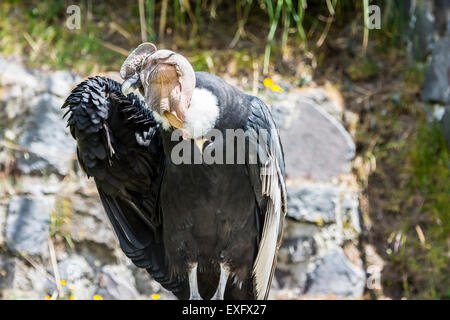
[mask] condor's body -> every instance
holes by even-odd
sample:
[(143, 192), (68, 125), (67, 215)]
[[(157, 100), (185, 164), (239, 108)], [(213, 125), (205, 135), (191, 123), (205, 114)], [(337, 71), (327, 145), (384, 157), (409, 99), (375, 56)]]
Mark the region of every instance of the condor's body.
[[(97, 77), (85, 81), (75, 89), (64, 105), (70, 107), (69, 123), (72, 134), (78, 143), (78, 157), (81, 165), (88, 175), (94, 177), (103, 204), (125, 254), (139, 267), (146, 268), (153, 277), (181, 299), (193, 298), (193, 280), (198, 284), (199, 298), (208, 299), (217, 296), (218, 283), (225, 280), (224, 299), (261, 299), (267, 297), (279, 247), (285, 210), (284, 161), (278, 134), (270, 139), (277, 154), (269, 154), (267, 163), (214, 163), (175, 163), (170, 156), (178, 141), (172, 141), (173, 130), (153, 112), (133, 95), (123, 96), (114, 82)], [(196, 83), (190, 107), (184, 121), (186, 130), (192, 130), (199, 123), (209, 123), (210, 127), (225, 134), (227, 129), (256, 130), (274, 130), (275, 126), (267, 107), (257, 98), (247, 95), (219, 78), (206, 73), (195, 73)], [(218, 141), (209, 141), (199, 147), (194, 140), (187, 140), (194, 152), (202, 152)], [(229, 149), (223, 137), (224, 160)], [(264, 177), (261, 173), (263, 167), (273, 174)]]

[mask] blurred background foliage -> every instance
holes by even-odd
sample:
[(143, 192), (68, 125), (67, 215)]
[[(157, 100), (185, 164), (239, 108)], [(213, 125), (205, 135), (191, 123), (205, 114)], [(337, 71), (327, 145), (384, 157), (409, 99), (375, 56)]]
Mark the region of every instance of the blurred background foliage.
[[(260, 74), (283, 80), (300, 87), (307, 84), (311, 76), (317, 84), (334, 83), (345, 97), (346, 108), (358, 114), (356, 137), (358, 159), (355, 163), (355, 173), (363, 191), (361, 195), (362, 212), (367, 228), (362, 240), (374, 245), (385, 261), (382, 280), (385, 295), (394, 298), (450, 298), (449, 269), (450, 245), (450, 187), (449, 158), (441, 127), (434, 121), (429, 121), (420, 99), (425, 59), (412, 59), (407, 50), (409, 14), (405, 8), (405, 1), (287, 0), (244, 0), (236, 1), (214, 0), (145, 0), (122, 2), (73, 1), (81, 8), (81, 30), (69, 30), (66, 25), (68, 3), (64, 1), (29, 1), (3, 0), (0, 5), (0, 54), (21, 56), (30, 67), (42, 69), (68, 69), (85, 76), (102, 72), (117, 71), (129, 51), (143, 41), (154, 41), (159, 47), (180, 51), (188, 57), (196, 70), (203, 70), (232, 77), (251, 79)], [(382, 9), (382, 28), (377, 30), (364, 29), (365, 19), (364, 10), (370, 4), (378, 4)], [(52, 230), (57, 233), (61, 226), (56, 222)], [(369, 297), (377, 298), (377, 292), (369, 292)]]
[[(79, 6), (81, 10), (81, 29), (69, 30), (65, 25), (68, 14), (66, 1), (29, 1), (8, 0), (2, 1), (0, 13), (0, 39), (1, 52), (5, 54), (23, 54), (31, 64), (37, 66), (48, 65), (55, 68), (68, 68), (85, 74), (97, 70), (117, 69), (130, 48), (136, 46), (143, 41), (152, 41), (171, 49), (189, 51), (197, 69), (207, 69), (213, 63), (227, 53), (239, 56), (236, 52), (244, 53), (249, 56), (248, 62), (260, 60), (264, 73), (268, 73), (269, 61), (273, 63), (293, 50), (302, 52), (322, 45), (331, 29), (343, 28), (356, 21), (360, 25), (355, 27), (363, 31), (364, 20), (363, 9), (369, 5), (369, 0), (351, 1), (325, 0), (321, 1), (291, 0), (250, 0), (234, 1), (212, 0), (181, 0), (169, 1), (141, 0), (128, 3), (85, 1), (71, 3)], [(402, 10), (402, 2), (386, 1), (384, 24), (389, 27), (374, 31), (385, 37), (384, 42), (394, 45), (398, 43), (398, 31), (405, 23), (403, 16), (396, 14)], [(363, 32), (364, 37), (368, 37), (368, 28)], [(367, 39), (362, 40), (367, 46)]]

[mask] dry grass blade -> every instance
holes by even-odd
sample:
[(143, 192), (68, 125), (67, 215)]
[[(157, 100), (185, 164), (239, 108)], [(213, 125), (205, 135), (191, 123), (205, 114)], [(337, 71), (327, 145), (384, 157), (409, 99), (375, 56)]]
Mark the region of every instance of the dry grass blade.
[(30, 153), (35, 154), (39, 156), (47, 156), (55, 158), (64, 159), (73, 159), (73, 160), (77, 159), (76, 155), (65, 155), (48, 152), (44, 152), (31, 150), (9, 142), (2, 140), (0, 140), (0, 146), (2, 146), (8, 149), (18, 151), (25, 153)]
[(23, 34), (25, 39), (28, 43), (34, 52), (35, 53), (39, 53), (40, 47), (32, 38), (30, 34), (26, 32)]
[(259, 76), (259, 67), (258, 62), (254, 61), (253, 64), (253, 75), (252, 90), (252, 94), (256, 96), (258, 94)]
[(109, 49), (122, 55), (126, 57), (129, 55), (129, 51), (122, 48), (113, 44), (104, 41), (100, 41), (100, 44)]
[(326, 4), (328, 9), (331, 16), (334, 16), (335, 14), (335, 12), (333, 4), (332, 5), (331, 0), (326, 0)]
[(334, 21), (333, 17), (328, 17), (326, 20), (326, 24), (325, 28), (320, 37), (316, 43), (316, 45), (317, 47), (321, 47), (323, 44), (328, 34), (331, 27), (332, 22)]
[(147, 26), (146, 22), (145, 9), (144, 4), (144, 0), (139, 0), (139, 4), (138, 2), (139, 8), (140, 27), (141, 29), (141, 38), (142, 42), (147, 42), (147, 30), (146, 26)]
[(61, 280), (59, 272), (56, 254), (53, 242), (50, 236), (48, 238), (48, 244), (50, 257), (51, 261), (57, 289), (55, 293), (52, 296), (52, 300), (55, 300), (58, 296), (62, 296), (62, 292)]
[(417, 224), (415, 228), (420, 242), (422, 246), (425, 246), (426, 242), (426, 240), (423, 232), (420, 226), (418, 225)]
[(252, 6), (253, 0), (250, 0), (249, 2), (244, 9), (244, 13), (242, 13), (242, 9), (239, 1), (237, 2), (236, 3), (236, 7), (238, 23), (238, 29), (235, 34), (230, 44), (230, 48), (234, 48), (240, 38), (246, 36), (246, 33), (244, 27), (247, 21), (250, 10)]
[(211, 56), (208, 54), (205, 58), (205, 60), (207, 64), (208, 68), (210, 71), (210, 72), (214, 74), (216, 72), (215, 69), (214, 62)]
[(195, 16), (192, 10), (188, 0), (183, 0), (183, 5), (193, 25), (192, 28), (191, 32), (191, 36), (195, 35), (197, 33), (198, 27), (197, 21)]
[(277, 29), (278, 23), (283, 5), (283, 0), (278, 0), (275, 9), (273, 7), (271, 1), (267, 0), (264, 2), (266, 3), (270, 21), (270, 26), (269, 33), (267, 37), (267, 41), (265, 49), (264, 60), (263, 73), (267, 75), (270, 59), (271, 48), (273, 44), (272, 43)]
[(33, 267), (40, 273), (52, 282), (56, 284), (56, 281), (54, 277), (50, 274), (41, 266), (25, 253), (20, 250), (17, 250), (22, 258), (23, 258)]
[(126, 30), (118, 24), (116, 22), (112, 21), (113, 22), (110, 22), (109, 26), (112, 31), (116, 31), (126, 39), (128, 39), (132, 38), (132, 34)]
[(164, 37), (166, 22), (167, 14), (168, 0), (163, 0), (162, 2), (160, 19), (159, 30), (159, 36), (161, 40), (165, 38)]
[(363, 7), (364, 27), (364, 32), (363, 36), (362, 53), (364, 57), (366, 54), (368, 42), (369, 32), (368, 26), (369, 14), (369, 0), (363, 0)]

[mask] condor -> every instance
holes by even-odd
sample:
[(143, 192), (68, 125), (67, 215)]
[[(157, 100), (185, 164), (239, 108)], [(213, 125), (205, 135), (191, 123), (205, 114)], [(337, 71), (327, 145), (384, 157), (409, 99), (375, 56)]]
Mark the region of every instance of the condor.
[[(118, 238), (122, 250), (138, 267), (145, 268), (154, 279), (181, 299), (267, 299), (276, 263), (277, 252), (280, 245), (286, 208), (284, 158), (281, 143), (269, 109), (259, 98), (245, 94), (216, 76), (203, 72), (195, 72), (186, 58), (179, 54), (168, 50), (158, 50), (152, 43), (143, 43), (131, 53), (119, 71), (125, 82), (121, 84), (98, 76), (78, 84), (62, 107), (68, 109), (70, 130), (78, 145), (78, 161), (87, 175), (94, 178), (103, 206)], [(237, 144), (234, 140), (208, 138), (208, 132), (214, 130), (224, 133), (228, 130), (242, 130), (246, 132), (267, 131), (265, 139), (257, 139), (258, 159), (252, 162), (246, 155), (244, 163), (175, 163), (171, 156), (174, 148), (180, 143), (189, 144), (195, 152), (204, 152), (213, 147), (226, 153), (230, 144)], [(145, 101), (129, 92), (138, 88)], [(256, 144), (250, 133), (246, 138), (247, 144)], [(172, 139), (178, 130), (178, 139)]]

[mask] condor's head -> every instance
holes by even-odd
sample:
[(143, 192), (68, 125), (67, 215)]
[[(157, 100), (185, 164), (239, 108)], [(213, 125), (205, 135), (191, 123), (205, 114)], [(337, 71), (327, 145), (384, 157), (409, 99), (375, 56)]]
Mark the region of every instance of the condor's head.
[(120, 72), (121, 77), (125, 80), (122, 85), (122, 90), (125, 95), (134, 89), (138, 89), (144, 97), (147, 105), (160, 116), (166, 118), (172, 127), (181, 128), (185, 119), (186, 112), (189, 106), (195, 86), (195, 76), (193, 68), (186, 58), (181, 55), (169, 50), (157, 50), (155, 45), (148, 43), (143, 43), (136, 48), (125, 61), (122, 66)]

